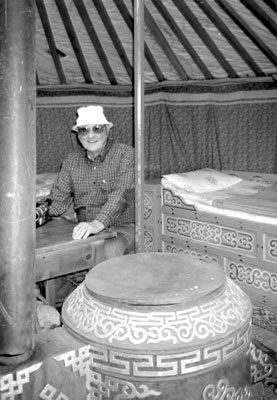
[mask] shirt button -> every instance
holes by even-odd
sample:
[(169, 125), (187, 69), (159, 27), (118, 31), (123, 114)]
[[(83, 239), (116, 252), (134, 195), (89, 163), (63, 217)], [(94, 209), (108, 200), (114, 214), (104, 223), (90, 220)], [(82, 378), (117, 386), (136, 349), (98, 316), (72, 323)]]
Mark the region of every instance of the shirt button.
[(94, 170), (96, 170), (96, 168), (98, 167), (94, 166)]

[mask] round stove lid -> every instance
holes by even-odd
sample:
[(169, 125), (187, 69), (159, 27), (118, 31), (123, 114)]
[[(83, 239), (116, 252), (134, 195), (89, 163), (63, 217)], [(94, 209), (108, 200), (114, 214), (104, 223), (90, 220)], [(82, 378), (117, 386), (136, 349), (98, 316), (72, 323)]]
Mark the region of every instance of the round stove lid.
[(168, 305), (182, 303), (198, 302), (204, 298), (219, 290), (225, 283), (226, 277), (224, 271), (218, 264), (209, 261), (201, 260), (196, 257), (178, 254), (158, 253), (137, 253), (108, 260), (99, 264), (88, 273), (85, 280), (86, 286), (90, 293), (95, 297), (102, 300), (106, 299), (109, 303), (113, 302), (134, 305)]

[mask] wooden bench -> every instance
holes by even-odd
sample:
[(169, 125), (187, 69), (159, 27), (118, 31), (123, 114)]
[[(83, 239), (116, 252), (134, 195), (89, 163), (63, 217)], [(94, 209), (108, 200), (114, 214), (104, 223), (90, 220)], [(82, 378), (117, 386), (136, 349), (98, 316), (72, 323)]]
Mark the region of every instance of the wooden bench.
[(36, 282), (44, 281), (45, 285), (45, 296), (46, 300), (49, 305), (55, 306), (55, 278), (76, 272), (90, 269), (94, 266), (105, 260), (105, 254), (104, 249), (105, 241), (116, 236), (116, 232), (101, 232), (86, 239), (76, 240), (72, 239), (72, 232), (76, 222), (62, 218), (58, 218), (49, 221), (44, 225), (36, 229), (35, 275)]

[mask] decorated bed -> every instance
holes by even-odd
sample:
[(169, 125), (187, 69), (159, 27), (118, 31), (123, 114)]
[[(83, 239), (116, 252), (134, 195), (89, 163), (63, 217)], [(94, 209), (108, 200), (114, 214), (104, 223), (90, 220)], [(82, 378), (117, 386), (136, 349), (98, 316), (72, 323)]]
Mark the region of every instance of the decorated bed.
[[(205, 169), (188, 173), (164, 175), (159, 183), (153, 184), (148, 182), (145, 186), (145, 230), (144, 234), (147, 251), (151, 242), (151, 234), (154, 239), (152, 249), (165, 252), (180, 253), (195, 255), (216, 261), (223, 267), (227, 275), (231, 278), (248, 293), (254, 305), (254, 312), (253, 319), (254, 323), (266, 329), (277, 332), (277, 176), (269, 174), (224, 171), (220, 172), (209, 169)], [(151, 204), (156, 211), (151, 214)], [(151, 231), (155, 224), (158, 231)], [(147, 222), (152, 219), (152, 225)]]

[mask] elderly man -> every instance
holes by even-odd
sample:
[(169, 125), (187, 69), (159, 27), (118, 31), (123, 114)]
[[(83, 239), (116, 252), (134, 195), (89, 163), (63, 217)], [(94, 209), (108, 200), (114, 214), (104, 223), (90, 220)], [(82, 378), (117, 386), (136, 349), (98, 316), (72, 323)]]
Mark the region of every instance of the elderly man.
[(133, 147), (126, 144), (113, 142), (108, 136), (113, 124), (106, 119), (102, 106), (92, 106), (78, 108), (76, 124), (71, 130), (76, 134), (81, 145), (79, 150), (74, 151), (63, 161), (62, 166), (51, 192), (52, 203), (49, 210), (50, 216), (59, 216), (65, 213), (72, 203), (78, 219), (78, 223), (75, 227), (72, 235), (74, 239), (79, 240), (109, 228), (117, 232), (117, 237), (107, 241), (105, 251), (106, 259), (121, 255), (133, 249), (134, 243), (134, 166), (135, 160)]

